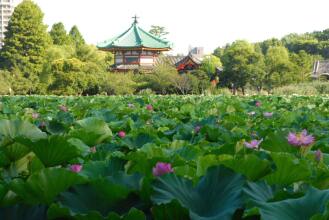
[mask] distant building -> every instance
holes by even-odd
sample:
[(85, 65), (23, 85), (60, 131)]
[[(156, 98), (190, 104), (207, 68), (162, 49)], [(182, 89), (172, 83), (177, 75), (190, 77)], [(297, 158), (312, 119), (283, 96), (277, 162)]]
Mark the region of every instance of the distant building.
[(14, 10), (14, 0), (0, 0), (0, 47), (4, 46), (3, 45), (3, 41), (5, 36), (4, 34), (6, 31), (7, 26), (11, 16)]
[(314, 64), (312, 75), (313, 78), (318, 78), (322, 76), (323, 76), (329, 79), (329, 60), (326, 60), (322, 61), (316, 61)]
[(140, 69), (152, 69), (158, 56), (159, 56), (161, 52), (171, 50), (171, 44), (167, 41), (159, 38), (140, 28), (138, 24), (137, 18), (135, 15), (134, 21), (130, 28), (120, 35), (116, 37), (104, 42), (97, 45), (100, 50), (109, 51), (114, 52), (115, 60), (113, 70), (120, 71), (126, 71)]
[(200, 57), (200, 58), (204, 56), (204, 48), (202, 47), (189, 47), (189, 54), (191, 54), (196, 57)]

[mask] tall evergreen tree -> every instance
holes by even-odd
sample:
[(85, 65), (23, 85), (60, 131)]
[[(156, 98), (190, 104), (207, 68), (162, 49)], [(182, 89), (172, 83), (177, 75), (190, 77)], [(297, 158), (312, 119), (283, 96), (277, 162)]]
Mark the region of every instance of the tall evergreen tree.
[(69, 35), (72, 41), (75, 43), (76, 47), (79, 47), (85, 44), (85, 41), (77, 26), (75, 24), (71, 29), (69, 33)]
[(70, 43), (71, 41), (70, 37), (68, 36), (63, 23), (61, 22), (57, 23), (55, 23), (52, 27), (51, 31), (49, 32), (54, 44), (57, 45), (66, 45)]
[(47, 30), (47, 26), (43, 24), (43, 14), (40, 8), (36, 4), (29, 0), (25, 0), (16, 7), (10, 20), (5, 34), (4, 45), (1, 51), (1, 63), (4, 68), (11, 70), (15, 69), (15, 71), (19, 70), (25, 78), (35, 81), (37, 74), (41, 72), (47, 48), (51, 42)]

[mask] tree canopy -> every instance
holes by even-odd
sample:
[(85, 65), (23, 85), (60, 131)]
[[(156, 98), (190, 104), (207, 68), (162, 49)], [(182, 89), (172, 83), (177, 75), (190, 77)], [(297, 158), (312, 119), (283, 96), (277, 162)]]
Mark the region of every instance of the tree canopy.
[(85, 44), (85, 41), (77, 26), (75, 24), (71, 29), (69, 33), (69, 35), (72, 40), (76, 46), (77, 47), (79, 47)]
[(165, 36), (169, 34), (170, 33), (166, 31), (165, 27), (154, 25), (152, 25), (150, 30), (149, 32), (154, 35), (160, 38), (164, 38)]
[(58, 45), (66, 45), (70, 43), (71, 42), (71, 38), (68, 36), (63, 23), (61, 22), (57, 23), (55, 23), (52, 27), (51, 31), (49, 33), (53, 41), (53, 44)]
[(36, 4), (29, 0), (25, 0), (16, 7), (10, 20), (5, 34), (4, 45), (1, 51), (1, 62), (3, 67), (10, 70), (17, 69), (23, 73), (26, 78), (33, 78), (31, 75), (40, 73), (45, 57), (47, 48), (51, 42), (47, 30), (47, 26), (43, 24), (43, 14), (39, 7)]

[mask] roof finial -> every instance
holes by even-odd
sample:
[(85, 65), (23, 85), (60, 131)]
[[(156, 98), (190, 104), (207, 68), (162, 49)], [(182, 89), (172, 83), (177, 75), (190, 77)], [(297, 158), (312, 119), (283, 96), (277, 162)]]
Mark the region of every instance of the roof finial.
[(138, 23), (137, 19), (139, 19), (139, 16), (138, 18), (136, 14), (134, 17), (132, 17), (134, 20), (134, 24), (137, 24)]

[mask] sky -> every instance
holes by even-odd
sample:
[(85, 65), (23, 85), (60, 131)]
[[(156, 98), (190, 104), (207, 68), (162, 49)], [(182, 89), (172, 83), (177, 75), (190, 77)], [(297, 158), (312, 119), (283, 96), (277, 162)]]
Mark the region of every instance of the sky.
[(216, 47), (225, 45), (239, 39), (255, 42), (274, 37), (280, 38), (289, 33), (302, 33), (329, 28), (329, 19), (328, 15), (329, 1), (325, 0), (161, 0), (47, 0), (34, 0), (41, 8), (45, 15), (44, 21), (50, 28), (53, 23), (63, 22), (68, 31), (74, 24), (78, 26), (87, 43), (95, 44), (116, 36), (128, 29), (133, 21), (132, 17), (136, 14), (139, 18), (139, 24), (144, 30), (149, 30), (151, 25), (164, 26), (169, 33), (167, 38), (174, 46), (172, 53), (187, 53), (189, 45), (203, 47), (207, 53), (211, 53)]

